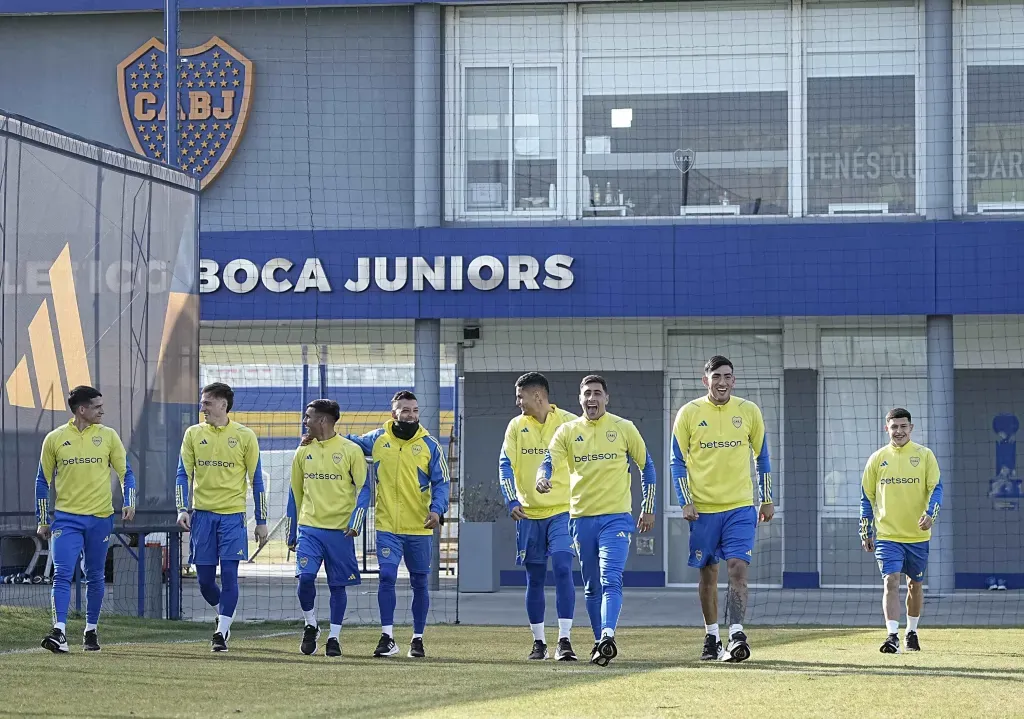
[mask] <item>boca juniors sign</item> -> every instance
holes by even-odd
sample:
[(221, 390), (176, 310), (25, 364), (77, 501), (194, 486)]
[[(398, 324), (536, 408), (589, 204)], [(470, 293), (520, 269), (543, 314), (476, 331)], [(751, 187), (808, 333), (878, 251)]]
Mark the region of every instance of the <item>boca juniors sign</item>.
[[(131, 142), (137, 152), (153, 160), (174, 165), (199, 178), (203, 189), (218, 175), (233, 155), (244, 132), (251, 105), (254, 75), (252, 62), (216, 35), (202, 46), (179, 49), (179, 66), (175, 78), (165, 78), (165, 45), (156, 38), (151, 38), (117, 66), (117, 81), (123, 121)], [(168, 158), (165, 131), (167, 88), (172, 81), (178, 93), (178, 147), (175, 158)]]

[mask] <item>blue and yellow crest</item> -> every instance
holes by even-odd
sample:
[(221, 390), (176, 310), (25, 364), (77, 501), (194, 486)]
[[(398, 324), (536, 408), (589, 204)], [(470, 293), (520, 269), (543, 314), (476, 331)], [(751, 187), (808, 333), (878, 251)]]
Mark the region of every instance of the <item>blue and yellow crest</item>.
[[(180, 63), (175, 83), (178, 89), (178, 156), (170, 163), (199, 178), (203, 189), (217, 176), (231, 158), (244, 132), (251, 105), (254, 75), (252, 62), (216, 35), (200, 47), (179, 49)], [(118, 65), (117, 82), (123, 120), (133, 147), (140, 154), (160, 162), (168, 162), (164, 122), (166, 118), (165, 101), (168, 80), (165, 76), (165, 45), (154, 36)]]

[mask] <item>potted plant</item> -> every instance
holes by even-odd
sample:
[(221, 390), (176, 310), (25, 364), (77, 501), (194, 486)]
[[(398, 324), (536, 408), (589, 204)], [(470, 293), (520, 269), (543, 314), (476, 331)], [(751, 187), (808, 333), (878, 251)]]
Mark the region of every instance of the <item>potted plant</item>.
[(461, 519), (459, 529), (459, 592), (497, 592), (500, 586), (497, 556), (496, 522), (507, 514), (503, 503), (499, 497), (496, 486), (482, 483), (472, 483), (461, 486)]

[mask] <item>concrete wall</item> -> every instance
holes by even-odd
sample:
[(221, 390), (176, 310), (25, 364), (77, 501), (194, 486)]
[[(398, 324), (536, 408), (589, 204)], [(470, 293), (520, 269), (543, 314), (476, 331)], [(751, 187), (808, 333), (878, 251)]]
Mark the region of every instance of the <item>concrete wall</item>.
[[(227, 167), (203, 193), (201, 231), (412, 227), (413, 223), (413, 27), (411, 6), (293, 11), (182, 13), (181, 48), (194, 47), (217, 35), (248, 57), (255, 67), (253, 106), (246, 132)], [(3, 17), (0, 25), (0, 108), (90, 139), (131, 151), (121, 115), (115, 79), (117, 64), (152, 36), (164, 37), (159, 13), (69, 16)]]
[[(519, 413), (514, 403), (514, 382), (522, 372), (484, 372), (468, 373), (465, 380), (463, 481), (469, 486), (483, 484), (499, 496), (497, 480), (497, 461), (507, 422)], [(663, 435), (664, 413), (662, 408), (663, 374), (656, 372), (609, 372), (604, 374), (609, 384), (609, 411), (628, 418), (638, 427), (656, 464), (659, 479), (669, 470), (659, 458), (664, 457)], [(660, 585), (664, 583), (662, 535), (659, 523), (649, 537), (654, 538), (654, 555), (642, 556), (637, 554), (638, 542), (634, 540), (626, 567), (625, 582), (632, 585)], [(501, 519), (497, 540), (503, 584), (525, 583), (523, 571), (515, 566), (515, 534), (512, 519)], [(554, 403), (579, 414), (578, 384), (583, 375), (578, 372), (545, 372), (551, 386), (551, 398)], [(633, 497), (634, 515), (639, 509), (641, 498), (639, 473), (633, 469)], [(664, 483), (659, 481), (658, 522), (662, 521)]]

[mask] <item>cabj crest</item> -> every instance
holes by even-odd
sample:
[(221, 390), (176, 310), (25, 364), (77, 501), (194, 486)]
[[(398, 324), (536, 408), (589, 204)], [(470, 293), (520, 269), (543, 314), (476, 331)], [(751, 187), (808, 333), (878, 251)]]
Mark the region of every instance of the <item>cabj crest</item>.
[[(217, 176), (234, 154), (244, 132), (251, 105), (254, 77), (252, 62), (220, 38), (215, 36), (202, 46), (179, 49), (180, 60), (177, 77), (171, 79), (178, 92), (178, 151), (170, 163), (199, 178), (203, 189)], [(166, 93), (169, 78), (165, 77), (165, 45), (154, 36), (118, 65), (117, 80), (123, 121), (133, 146), (138, 153), (160, 162), (168, 162), (164, 120), (166, 116)]]

